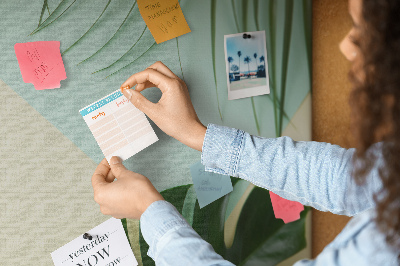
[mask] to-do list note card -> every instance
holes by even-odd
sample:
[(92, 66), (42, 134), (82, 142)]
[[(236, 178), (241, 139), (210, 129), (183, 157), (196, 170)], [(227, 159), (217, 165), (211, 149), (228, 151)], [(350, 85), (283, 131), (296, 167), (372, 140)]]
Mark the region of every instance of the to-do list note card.
[(110, 266), (115, 265), (128, 266), (136, 266), (138, 263), (131, 249), (121, 222), (119, 219), (111, 218), (86, 233), (92, 236), (91, 240), (83, 238), (83, 234), (52, 253), (51, 254), (55, 266)]
[(202, 208), (207, 205), (227, 194), (231, 192), (233, 189), (230, 177), (228, 176), (222, 175), (215, 173), (205, 171), (205, 167), (200, 162), (193, 164), (190, 168), (191, 174), (194, 186), (198, 200), (200, 208)]
[(180, 6), (178, 0), (137, 0), (138, 7), (143, 19), (148, 27), (154, 38), (157, 44), (185, 34), (191, 32), (183, 14)]
[(37, 41), (39, 42), (16, 43), (14, 47), (22, 76), (25, 83), (32, 83), (37, 90), (60, 88), (60, 81), (67, 78), (62, 58), (60, 52), (60, 41)]
[(112, 156), (117, 156), (124, 160), (128, 158), (154, 143), (159, 139), (156, 135), (144, 113), (138, 109), (118, 90), (84, 108), (79, 111), (88, 126), (101, 149), (108, 162)]

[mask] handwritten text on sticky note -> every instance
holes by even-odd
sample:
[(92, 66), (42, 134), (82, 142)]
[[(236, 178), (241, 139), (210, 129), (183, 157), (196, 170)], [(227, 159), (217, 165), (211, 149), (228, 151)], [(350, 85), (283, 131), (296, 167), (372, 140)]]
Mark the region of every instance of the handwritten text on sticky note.
[(275, 217), (278, 218), (282, 219), (285, 223), (289, 223), (294, 221), (300, 219), (300, 213), (304, 210), (304, 206), (301, 203), (293, 201), (290, 201), (283, 198), (270, 191), (270, 196), (272, 204), (273, 209), (275, 214)]
[(126, 265), (133, 266), (138, 265), (128, 241), (120, 219), (111, 218), (87, 232), (92, 236), (91, 240), (82, 238), (84, 232), (78, 237), (52, 253), (51, 254), (53, 261), (56, 266), (71, 266), (106, 265)]
[(14, 47), (17, 58), (23, 79), (24, 83), (32, 83), (37, 90), (60, 88), (60, 81), (66, 79), (66, 74), (60, 51), (60, 41), (37, 41), (39, 42), (16, 43)]
[(199, 162), (190, 167), (191, 174), (193, 182), (198, 200), (200, 208), (202, 208), (207, 205), (214, 201), (231, 192), (233, 189), (230, 177), (210, 172), (206, 172), (204, 166)]
[(178, 0), (137, 0), (138, 7), (141, 14), (145, 22), (153, 36), (157, 44), (185, 34), (191, 31), (187, 23), (183, 14), (180, 6)]

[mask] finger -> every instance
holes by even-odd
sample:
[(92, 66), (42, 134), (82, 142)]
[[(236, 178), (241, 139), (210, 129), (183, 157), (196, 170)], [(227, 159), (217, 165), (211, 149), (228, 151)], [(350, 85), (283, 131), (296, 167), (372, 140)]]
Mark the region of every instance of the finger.
[[(148, 67), (148, 68), (153, 69), (163, 74), (168, 77), (169, 77), (173, 79), (178, 79), (178, 77), (165, 65), (160, 61), (157, 61), (157, 62)], [(144, 83), (140, 83), (136, 85), (135, 90), (139, 92), (148, 88), (154, 87), (156, 86), (152, 83), (148, 81)]]
[(155, 87), (157, 87), (154, 84), (148, 81), (144, 83), (137, 84), (135, 88), (136, 91), (140, 92), (148, 88)]
[(135, 90), (129, 89), (125, 89), (123, 92), (124, 96), (128, 99), (129, 99), (132, 104), (141, 111), (151, 118), (153, 117), (154, 110), (157, 108), (157, 105), (148, 100), (148, 99), (139, 92)]
[(110, 183), (114, 181), (115, 177), (112, 171), (109, 171), (105, 179), (106, 181), (106, 182)]
[(118, 157), (117, 156), (113, 156), (110, 160), (110, 162), (111, 170), (116, 178), (119, 179), (123, 178), (123, 173), (127, 171), (127, 170), (123, 164), (122, 165), (122, 160)]
[(102, 185), (107, 184), (106, 179), (107, 176), (110, 171), (110, 167), (106, 159), (103, 159), (97, 167), (92, 177), (92, 185), (94, 189)]
[(178, 78), (169, 68), (160, 61), (157, 61), (157, 62), (147, 68), (151, 68), (154, 69), (167, 76), (171, 78)]
[(147, 82), (148, 81), (154, 84), (155, 87), (157, 87), (164, 93), (165, 91), (168, 87), (173, 81), (173, 79), (154, 69), (149, 68), (141, 72), (135, 74), (128, 78), (121, 86), (121, 88), (126, 88), (128, 85), (129, 89), (138, 84)]

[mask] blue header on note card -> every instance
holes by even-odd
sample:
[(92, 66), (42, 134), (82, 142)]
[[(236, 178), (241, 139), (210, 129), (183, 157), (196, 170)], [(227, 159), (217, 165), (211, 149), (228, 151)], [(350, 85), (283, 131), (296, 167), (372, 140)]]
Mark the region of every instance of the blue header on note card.
[(81, 116), (85, 116), (90, 113), (109, 103), (118, 98), (124, 95), (119, 91), (116, 91), (110, 95), (100, 100), (85, 108), (80, 111)]

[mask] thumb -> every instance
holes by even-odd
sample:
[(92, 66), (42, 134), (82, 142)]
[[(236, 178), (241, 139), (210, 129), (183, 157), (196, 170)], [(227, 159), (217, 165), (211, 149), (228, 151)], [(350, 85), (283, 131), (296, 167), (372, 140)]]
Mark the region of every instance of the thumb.
[(117, 157), (118, 156), (113, 156), (110, 160), (110, 167), (112, 172), (117, 179), (122, 177), (122, 173), (127, 170), (125, 166), (122, 163), (122, 162), (121, 158)]
[(124, 89), (123, 92), (124, 96), (129, 99), (132, 104), (141, 111), (148, 115), (148, 114), (152, 109), (155, 104), (151, 102), (139, 92), (135, 90), (131, 89)]

